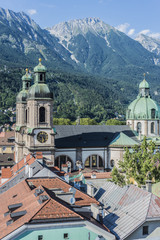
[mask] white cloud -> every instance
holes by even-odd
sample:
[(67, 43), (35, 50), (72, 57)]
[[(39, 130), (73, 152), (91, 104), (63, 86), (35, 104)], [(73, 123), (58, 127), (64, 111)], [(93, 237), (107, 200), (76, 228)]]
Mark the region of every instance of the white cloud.
[(131, 36), (135, 33), (135, 29), (131, 29), (128, 31), (128, 35)]
[(150, 30), (148, 29), (144, 29), (146, 30), (143, 30), (137, 34), (142, 34), (146, 35), (150, 33)]
[(126, 33), (128, 28), (129, 28), (130, 24), (126, 23), (119, 25), (115, 28), (122, 32)]
[(35, 9), (29, 9), (28, 12), (30, 15), (33, 15), (37, 13), (37, 10)]

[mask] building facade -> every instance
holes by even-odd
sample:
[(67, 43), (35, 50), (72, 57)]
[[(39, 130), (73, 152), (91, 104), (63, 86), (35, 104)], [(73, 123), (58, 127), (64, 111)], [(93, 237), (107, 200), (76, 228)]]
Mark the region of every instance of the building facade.
[(22, 76), (23, 88), (17, 96), (16, 105), (16, 120), (15, 143), (15, 160), (16, 162), (20, 161), (23, 157), (29, 153), (34, 153), (39, 151), (43, 153), (44, 158), (52, 164), (54, 164), (54, 141), (53, 118), (53, 93), (51, 93), (46, 82), (46, 68), (42, 64), (39, 58), (39, 63), (34, 69), (34, 83), (35, 84), (31, 85), (32, 78), (27, 69), (25, 76)]

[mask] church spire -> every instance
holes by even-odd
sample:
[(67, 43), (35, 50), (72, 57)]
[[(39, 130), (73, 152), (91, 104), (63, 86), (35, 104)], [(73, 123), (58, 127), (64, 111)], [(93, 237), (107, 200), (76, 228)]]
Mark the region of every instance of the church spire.
[(139, 92), (140, 96), (145, 97), (151, 96), (150, 95), (149, 90), (150, 88), (148, 83), (145, 78), (146, 74), (144, 72), (143, 76), (144, 74), (144, 79), (143, 80), (139, 85)]
[(32, 78), (30, 73), (29, 75), (28, 68), (26, 68), (26, 73), (22, 78), (23, 86), (23, 90), (28, 90), (31, 85)]
[(46, 67), (42, 65), (41, 61), (42, 61), (40, 57), (39, 59), (39, 63), (34, 69), (35, 76), (35, 80), (34, 82), (36, 83), (45, 84), (46, 80), (46, 71), (47, 71)]

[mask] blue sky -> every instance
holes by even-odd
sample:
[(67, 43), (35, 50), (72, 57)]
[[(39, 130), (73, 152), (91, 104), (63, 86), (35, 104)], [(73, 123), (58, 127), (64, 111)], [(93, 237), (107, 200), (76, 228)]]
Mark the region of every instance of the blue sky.
[(0, 0), (0, 7), (10, 9), (16, 12), (23, 11), (29, 14), (31, 18), (35, 20), (42, 28), (50, 27), (60, 22), (66, 21), (74, 19), (81, 19), (87, 17), (98, 17), (105, 22), (115, 27), (132, 37), (135, 37), (137, 33), (142, 31), (147, 34), (151, 36), (160, 38), (160, 0)]

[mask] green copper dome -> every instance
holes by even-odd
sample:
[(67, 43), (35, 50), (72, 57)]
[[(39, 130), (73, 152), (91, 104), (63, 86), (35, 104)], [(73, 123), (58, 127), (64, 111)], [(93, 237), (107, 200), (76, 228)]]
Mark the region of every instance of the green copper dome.
[(44, 84), (36, 83), (34, 85), (30, 87), (30, 89), (28, 93), (28, 97), (29, 99), (44, 98), (49, 98), (53, 99), (53, 93), (51, 93), (47, 85), (48, 84)]
[(144, 97), (138, 96), (137, 99), (136, 99), (129, 105), (127, 110), (126, 119), (131, 119), (135, 120), (140, 119), (146, 120), (153, 119), (160, 119), (160, 108), (158, 104), (149, 96), (148, 97)]
[(28, 73), (28, 69), (26, 69), (26, 74), (22, 76), (23, 88), (19, 93), (16, 98), (16, 101), (22, 103), (26, 102), (26, 100), (28, 96), (28, 90), (31, 84), (32, 78), (30, 74)]
[(32, 81), (32, 79), (31, 74), (28, 73), (28, 69), (26, 69), (26, 74), (22, 76), (22, 81)]
[(28, 99), (53, 99), (53, 93), (51, 93), (47, 84), (46, 83), (46, 69), (41, 63), (41, 59), (39, 59), (39, 63), (34, 69), (34, 85), (31, 86), (28, 93)]
[(139, 88), (149, 88), (149, 86), (148, 82), (144, 79), (139, 85)]
[(39, 63), (34, 69), (35, 74), (37, 72), (46, 72), (47, 71), (46, 67), (42, 65), (41, 60), (41, 58), (39, 59)]
[(22, 103), (27, 101), (26, 100), (28, 96), (28, 91), (24, 89), (23, 90), (19, 92), (16, 98), (16, 102)]

